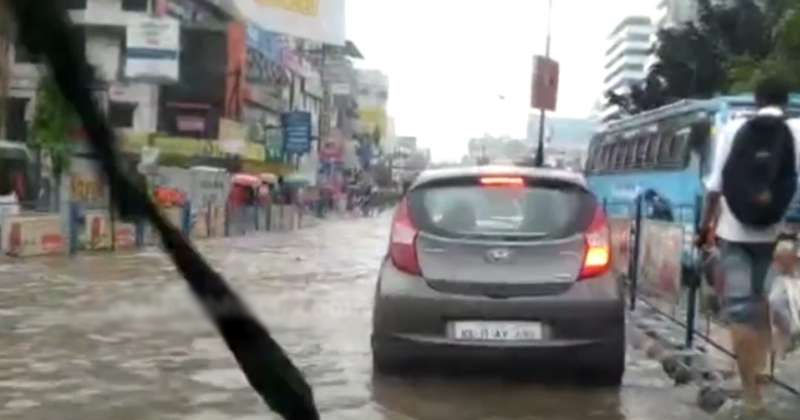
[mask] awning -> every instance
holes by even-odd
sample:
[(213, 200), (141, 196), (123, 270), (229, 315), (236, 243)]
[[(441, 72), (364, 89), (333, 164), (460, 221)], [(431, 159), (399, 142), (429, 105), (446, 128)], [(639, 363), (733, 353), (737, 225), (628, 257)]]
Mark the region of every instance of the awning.
[(260, 176), (261, 181), (268, 184), (273, 184), (277, 183), (278, 178), (275, 174), (269, 173), (261, 173)]
[(232, 184), (237, 185), (251, 187), (257, 187), (262, 185), (262, 181), (257, 177), (252, 175), (244, 174), (237, 174), (232, 177)]
[(301, 174), (292, 174), (284, 177), (284, 184), (288, 185), (304, 187), (310, 185), (311, 183), (309, 179)]
[(17, 143), (2, 141), (0, 141), (0, 157), (5, 159), (24, 160), (28, 160), (30, 156), (29, 155), (27, 147), (22, 143)]

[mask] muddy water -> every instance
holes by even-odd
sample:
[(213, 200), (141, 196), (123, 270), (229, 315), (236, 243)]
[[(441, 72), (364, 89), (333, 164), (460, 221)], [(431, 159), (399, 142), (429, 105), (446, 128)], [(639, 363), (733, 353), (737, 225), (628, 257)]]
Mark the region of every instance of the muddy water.
[[(240, 420), (275, 418), (248, 387), (228, 351), (194, 305), (172, 266), (156, 249), (129, 255), (90, 255), (71, 260), (33, 260), (0, 265), (0, 419), (72, 419), (95, 420), (157, 419)], [(298, 233), (273, 234), (205, 242), (200, 246), (270, 328), (311, 381), (324, 419), (463, 419), (634, 420), (703, 419), (693, 406), (694, 389), (677, 390), (669, 384), (656, 364), (631, 353), (626, 383), (621, 390), (600, 390), (571, 385), (539, 385), (492, 378), (423, 378), (390, 379), (373, 377), (369, 354), (370, 310), (376, 272), (386, 246), (388, 220), (384, 218), (329, 222)]]

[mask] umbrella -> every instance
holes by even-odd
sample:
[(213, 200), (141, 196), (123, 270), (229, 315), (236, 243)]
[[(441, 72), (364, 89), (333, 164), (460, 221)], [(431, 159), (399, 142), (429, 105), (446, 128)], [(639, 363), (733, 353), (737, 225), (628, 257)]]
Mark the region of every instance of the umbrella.
[(255, 176), (247, 174), (235, 174), (232, 179), (232, 183), (236, 185), (251, 187), (259, 187), (262, 183), (261, 179)]

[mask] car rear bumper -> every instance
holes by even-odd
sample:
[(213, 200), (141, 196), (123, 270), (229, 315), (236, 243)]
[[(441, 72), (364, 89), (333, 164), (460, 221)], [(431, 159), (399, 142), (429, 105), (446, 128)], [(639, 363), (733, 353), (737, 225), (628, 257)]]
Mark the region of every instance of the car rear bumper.
[(619, 335), (603, 340), (549, 340), (536, 343), (528, 343), (513, 345), (502, 345), (486, 343), (471, 343), (457, 342), (446, 339), (408, 335), (372, 335), (373, 352), (387, 362), (394, 366), (435, 366), (440, 368), (481, 369), (488, 367), (535, 367), (541, 370), (551, 368), (556, 371), (569, 367), (575, 368), (604, 366), (624, 357), (625, 349), (624, 335)]
[[(386, 357), (400, 361), (409, 360), (502, 362), (523, 360), (532, 362), (600, 359), (607, 360), (624, 351), (625, 332), (624, 305), (619, 282), (610, 276), (577, 283), (565, 292), (557, 295), (507, 298), (502, 299), (479, 296), (444, 293), (431, 288), (423, 279), (399, 272), (388, 261), (383, 267), (376, 292), (373, 320), (372, 349)], [(475, 341), (469, 342), (454, 339), (448, 335), (450, 321), (533, 321), (543, 324), (542, 340), (517, 342)]]
[(447, 321), (460, 320), (534, 321), (546, 324), (548, 338), (555, 340), (583, 340), (604, 339), (614, 328), (622, 328), (624, 321), (624, 301), (620, 282), (609, 274), (603, 277), (574, 283), (566, 292), (544, 296), (530, 296), (503, 298), (447, 293), (433, 289), (424, 279), (398, 271), (389, 261), (382, 268), (376, 291), (373, 318), (373, 332), (379, 335), (398, 336), (445, 337)]

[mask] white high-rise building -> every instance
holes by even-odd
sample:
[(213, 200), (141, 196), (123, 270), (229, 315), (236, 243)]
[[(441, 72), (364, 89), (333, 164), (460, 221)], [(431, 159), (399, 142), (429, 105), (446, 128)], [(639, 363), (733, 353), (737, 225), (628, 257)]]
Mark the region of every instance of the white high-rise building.
[(654, 18), (654, 23), (658, 29), (666, 28), (680, 25), (687, 22), (695, 20), (698, 12), (698, 8), (696, 0), (659, 0)]
[[(656, 30), (650, 17), (644, 16), (628, 16), (621, 21), (611, 32), (607, 39), (608, 47), (605, 52), (603, 94), (610, 91), (618, 92), (623, 91), (633, 84), (642, 80), (646, 75), (652, 44), (652, 38)], [(602, 115), (604, 120), (609, 118), (619, 111), (616, 106), (607, 106)]]

